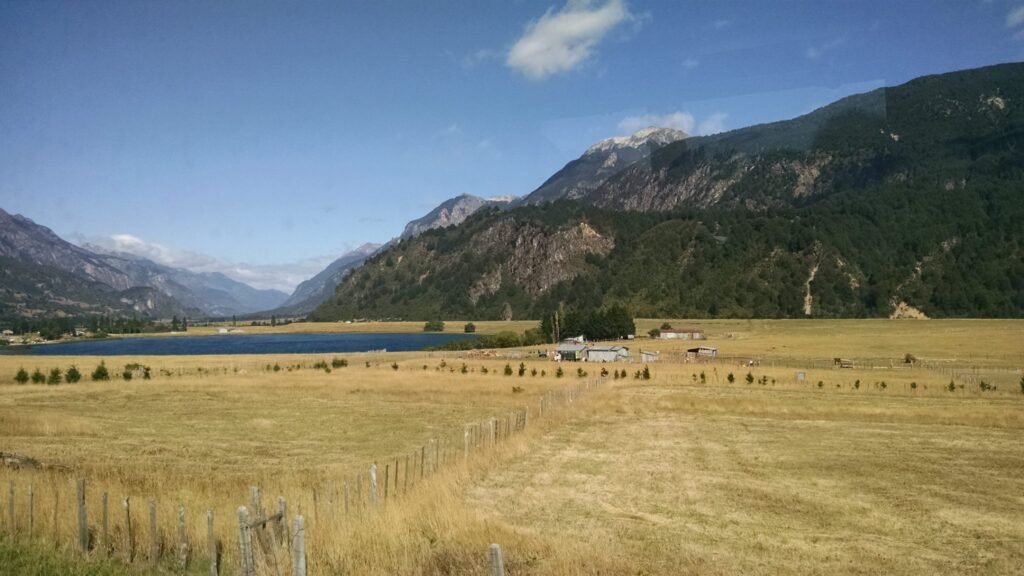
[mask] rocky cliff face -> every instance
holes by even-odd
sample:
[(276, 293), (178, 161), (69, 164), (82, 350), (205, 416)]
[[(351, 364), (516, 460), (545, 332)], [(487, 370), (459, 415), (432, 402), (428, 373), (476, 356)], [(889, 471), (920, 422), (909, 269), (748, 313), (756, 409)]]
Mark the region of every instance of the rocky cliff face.
[(366, 259), (382, 247), (378, 244), (367, 243), (354, 250), (343, 255), (334, 261), (322, 271), (313, 277), (299, 284), (291, 296), (282, 304), (270, 312), (280, 315), (297, 315), (308, 314), (332, 295), (337, 285), (350, 273), (363, 264)]
[(501, 317), (513, 311), (517, 318), (529, 313), (529, 302), (544, 295), (552, 287), (575, 278), (590, 269), (587, 256), (606, 256), (614, 247), (614, 238), (598, 230), (586, 222), (575, 222), (567, 226), (548, 227), (529, 220), (498, 214), (491, 214), (482, 220), (481, 229), (457, 243), (440, 243), (439, 239), (447, 236), (437, 231), (398, 244), (371, 259), (342, 283), (335, 294), (311, 315), (314, 319), (373, 318), (421, 318), (423, 300), (445, 299), (454, 307), (466, 310), (467, 317)]

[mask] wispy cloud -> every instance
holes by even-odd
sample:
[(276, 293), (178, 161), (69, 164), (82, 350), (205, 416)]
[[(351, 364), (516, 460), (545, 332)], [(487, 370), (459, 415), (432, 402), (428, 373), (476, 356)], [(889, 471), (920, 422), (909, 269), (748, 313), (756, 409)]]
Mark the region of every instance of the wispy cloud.
[(291, 263), (271, 264), (255, 264), (240, 262), (228, 262), (203, 253), (174, 248), (148, 241), (130, 234), (116, 234), (108, 236), (85, 238), (77, 234), (75, 240), (80, 244), (108, 251), (123, 253), (148, 259), (159, 264), (200, 273), (220, 272), (231, 278), (261, 289), (275, 289), (289, 293), (301, 282), (309, 278), (322, 270), (339, 255), (310, 258)]
[(827, 42), (816, 46), (811, 46), (806, 49), (805, 56), (809, 59), (817, 59), (827, 53), (845, 44), (847, 39), (844, 37), (838, 37)]
[(682, 67), (687, 70), (695, 68), (700, 65), (700, 61), (693, 57), (686, 57), (682, 62)]
[(503, 55), (500, 51), (488, 49), (480, 49), (463, 57), (461, 61), (462, 68), (468, 69), (472, 69), (491, 60), (499, 58)]
[(560, 10), (549, 9), (544, 15), (528, 24), (523, 34), (510, 49), (505, 64), (533, 80), (541, 80), (555, 74), (571, 71), (590, 58), (596, 47), (607, 34), (618, 25), (633, 18), (623, 0), (609, 0), (601, 6), (594, 6), (591, 0), (571, 0)]
[(724, 30), (732, 26), (734, 20), (728, 19), (719, 19), (712, 22), (711, 25), (712, 28), (719, 31)]
[(1024, 5), (1020, 5), (1010, 11), (1007, 16), (1006, 21), (1007, 28), (1014, 28), (1024, 24)]
[(727, 130), (725, 123), (728, 116), (726, 113), (719, 112), (710, 115), (698, 125), (698, 131), (700, 135), (706, 135), (719, 133)]
[(691, 113), (683, 111), (677, 111), (664, 114), (647, 114), (628, 116), (619, 122), (618, 129), (623, 134), (631, 134), (648, 127), (654, 127), (671, 128), (682, 131), (690, 135), (707, 135), (722, 132), (727, 129), (725, 123), (728, 115), (722, 112), (714, 113), (699, 121)]
[(678, 111), (665, 114), (648, 114), (628, 116), (619, 122), (618, 129), (624, 134), (630, 134), (649, 127), (671, 128), (682, 131), (688, 134), (693, 134), (696, 121), (692, 114), (685, 112)]

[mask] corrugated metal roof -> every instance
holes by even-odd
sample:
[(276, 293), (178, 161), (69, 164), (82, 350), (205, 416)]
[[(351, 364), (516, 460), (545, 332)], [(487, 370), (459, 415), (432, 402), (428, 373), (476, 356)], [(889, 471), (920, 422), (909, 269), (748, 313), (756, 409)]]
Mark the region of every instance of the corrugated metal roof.
[(580, 352), (586, 349), (586, 345), (582, 344), (559, 344), (556, 349), (556, 351), (561, 352)]

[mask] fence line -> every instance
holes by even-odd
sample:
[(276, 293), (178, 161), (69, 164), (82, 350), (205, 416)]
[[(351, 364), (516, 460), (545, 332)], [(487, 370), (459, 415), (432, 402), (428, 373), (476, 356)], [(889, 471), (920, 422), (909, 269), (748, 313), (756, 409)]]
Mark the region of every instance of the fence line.
[[(74, 527), (69, 531), (63, 521), (60, 482), (53, 482), (51, 542), (59, 546), (75, 541), (74, 549), (85, 558), (120, 556), (129, 564), (144, 560), (152, 564), (169, 564), (182, 571), (197, 560), (208, 564), (210, 576), (229, 573), (233, 564), (242, 576), (284, 575), (305, 576), (307, 568), (306, 523), (300, 509), (289, 526), (287, 500), (279, 495), (275, 513), (264, 509), (261, 487), (251, 486), (248, 505), (237, 507), (238, 521), (234, 535), (225, 523), (215, 523), (214, 510), (188, 510), (182, 502), (173, 503), (173, 513), (160, 514), (161, 504), (157, 498), (147, 498), (146, 527), (140, 536), (130, 495), (122, 495), (123, 516), (119, 521), (110, 515), (108, 491), (96, 491), (84, 478), (75, 479)], [(539, 408), (531, 419), (531, 410), (523, 406), (463, 425), (462, 430), (429, 438), (413, 451), (384, 459), (383, 471), (375, 462), (356, 475), (357, 492), (351, 494), (352, 476), (344, 475), (340, 481), (312, 488), (314, 516), (342, 512), (349, 522), (402, 498), (447, 467), (461, 466), (525, 432), (534, 421), (551, 419), (556, 413), (571, 410), (586, 394), (604, 386), (610, 379), (603, 376), (546, 392), (539, 400)], [(35, 528), (40, 507), (32, 484), (19, 485), (13, 480), (9, 481), (3, 529), (15, 540), (36, 541), (47, 536)], [(206, 518), (206, 547), (194, 546), (189, 531), (190, 519)], [(145, 538), (148, 545), (141, 556), (137, 553), (139, 538)], [(224, 548), (223, 542), (237, 539), (237, 547)], [(65, 476), (63, 470), (52, 471), (54, 481)], [(362, 487), (364, 475), (370, 484), (365, 494)], [(18, 499), (24, 495), (25, 503), (19, 506)], [(343, 484), (343, 504), (339, 491)]]

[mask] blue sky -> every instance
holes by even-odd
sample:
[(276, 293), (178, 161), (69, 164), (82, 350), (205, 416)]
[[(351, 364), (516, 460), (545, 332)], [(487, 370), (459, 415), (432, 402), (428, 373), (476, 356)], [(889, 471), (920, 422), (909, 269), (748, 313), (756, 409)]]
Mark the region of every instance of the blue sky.
[(1024, 59), (1024, 0), (763, 2), (602, 0), (536, 1), (161, 2), (133, 0), (122, 2), (0, 1), (0, 207), (32, 218), (68, 238), (102, 240), (193, 269), (221, 269), (257, 285), (287, 289), (341, 253), (365, 242), (383, 242), (398, 234), (405, 223), (456, 194), (524, 195), (595, 141), (650, 124), (668, 124), (697, 134), (796, 116), (847, 94), (900, 83), (920, 75)]

